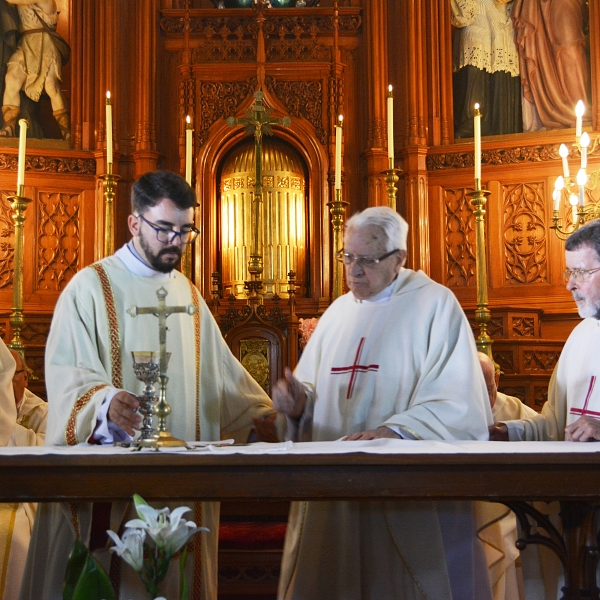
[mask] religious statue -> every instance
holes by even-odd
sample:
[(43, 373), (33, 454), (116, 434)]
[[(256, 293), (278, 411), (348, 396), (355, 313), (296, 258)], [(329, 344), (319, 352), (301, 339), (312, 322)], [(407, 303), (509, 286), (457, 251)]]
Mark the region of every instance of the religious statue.
[(474, 137), (473, 108), (476, 103), (480, 104), (482, 111), (481, 135), (495, 135), (522, 132), (521, 95), (519, 76), (519, 58), (514, 39), (513, 25), (510, 18), (512, 2), (508, 0), (451, 0), (452, 23), (455, 28), (453, 55), (454, 85), (454, 116), (455, 138)]
[(585, 31), (588, 15), (588, 8), (585, 0), (515, 0), (512, 14), (515, 30), (515, 36), (520, 58), (521, 81), (523, 88), (523, 131), (571, 127), (575, 125), (574, 109), (578, 101), (582, 99), (587, 109), (585, 114), (590, 115), (590, 72)]
[(60, 129), (63, 139), (70, 140), (70, 118), (61, 89), (61, 68), (69, 59), (70, 49), (67, 43), (56, 31), (59, 11), (55, 0), (5, 0), (10, 4), (15, 4), (18, 12), (18, 44), (8, 60), (4, 82), (4, 90), (2, 104), (3, 126), (0, 130), (0, 136), (11, 137), (16, 135), (17, 122), (21, 111), (21, 91), (33, 101), (38, 102), (43, 91), (49, 95), (54, 117)]

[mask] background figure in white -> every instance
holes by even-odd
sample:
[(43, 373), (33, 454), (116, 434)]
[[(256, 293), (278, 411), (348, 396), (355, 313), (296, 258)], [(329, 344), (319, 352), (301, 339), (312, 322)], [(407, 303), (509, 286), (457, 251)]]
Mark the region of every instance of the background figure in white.
[[(47, 405), (45, 401), (37, 397), (26, 389), (28, 382), (28, 373), (26, 365), (19, 354), (7, 348), (0, 337), (0, 411), (4, 427), (2, 445), (7, 446), (20, 446), (43, 445), (45, 436), (47, 415)], [(36, 503), (5, 503), (0, 505), (0, 600), (15, 600), (18, 596), (22, 579), (36, 511)]]
[(514, 39), (513, 25), (510, 18), (512, 2), (508, 0), (451, 0), (452, 24), (455, 28), (453, 55), (454, 116), (455, 138), (473, 137), (473, 116), (475, 103), (480, 103), (482, 114), (482, 136), (522, 132), (521, 97), (519, 74), (519, 58)]
[(16, 125), (20, 112), (20, 94), (21, 90), (35, 102), (39, 101), (41, 95), (44, 90), (50, 98), (53, 114), (60, 128), (64, 140), (70, 139), (70, 118), (60, 86), (62, 57), (51, 35), (47, 30), (55, 31), (58, 20), (58, 9), (55, 0), (7, 0), (12, 4), (17, 5), (21, 25), (19, 46), (9, 60), (6, 74), (2, 110), (5, 125), (0, 132), (2, 136), (16, 136)]

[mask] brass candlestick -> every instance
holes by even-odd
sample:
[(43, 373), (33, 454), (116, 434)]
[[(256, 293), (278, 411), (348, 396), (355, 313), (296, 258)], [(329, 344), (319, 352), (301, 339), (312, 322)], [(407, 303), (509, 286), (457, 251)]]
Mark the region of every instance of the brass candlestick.
[(121, 177), (112, 173), (113, 163), (107, 163), (107, 173), (99, 176), (103, 183), (105, 205), (104, 240), (104, 257), (114, 254), (114, 201), (115, 197), (116, 183)]
[(394, 158), (388, 158), (389, 162), (389, 168), (386, 170), (381, 172), (381, 174), (386, 176), (385, 179), (387, 185), (386, 189), (388, 200), (388, 205), (392, 210), (396, 211), (397, 205), (397, 194), (398, 188), (396, 184), (399, 182), (399, 176), (402, 171), (401, 169), (394, 168)]
[[(335, 200), (326, 204), (330, 209), (333, 232), (333, 250), (334, 254), (340, 251), (343, 246), (343, 226), (346, 207), (350, 204), (346, 201), (343, 201), (341, 195), (341, 189), (335, 189)], [(333, 278), (332, 299), (334, 300), (343, 294), (343, 264), (335, 259), (333, 262)]]
[(492, 341), (488, 333), (487, 328), (491, 320), (491, 313), (488, 308), (488, 290), (486, 260), (485, 235), (485, 226), (484, 219), (485, 211), (484, 207), (491, 192), (487, 190), (481, 190), (478, 181), (476, 181), (476, 190), (467, 194), (472, 198), (472, 203), (475, 208), (474, 213), (476, 224), (476, 268), (477, 308), (475, 314), (475, 319), (479, 326), (480, 332), (476, 342), (478, 350), (485, 353), (493, 360), (491, 347)]
[(9, 320), (13, 333), (13, 337), (8, 347), (18, 352), (24, 357), (24, 351), (25, 347), (21, 339), (21, 332), (25, 325), (25, 320), (23, 314), (23, 273), (24, 251), (24, 233), (25, 211), (31, 199), (24, 197), (24, 186), (19, 184), (16, 196), (8, 196), (13, 211), (12, 216), (14, 223), (14, 248), (13, 267), (14, 271), (13, 280), (13, 305), (11, 315)]

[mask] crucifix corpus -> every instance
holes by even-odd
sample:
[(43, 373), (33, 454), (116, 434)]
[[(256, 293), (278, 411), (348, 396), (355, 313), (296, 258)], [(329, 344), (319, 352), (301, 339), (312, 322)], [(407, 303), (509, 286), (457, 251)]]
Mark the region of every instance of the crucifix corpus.
[(245, 111), (247, 117), (241, 118), (228, 117), (226, 121), (228, 126), (244, 125), (247, 133), (255, 135), (255, 179), (251, 219), (252, 235), (252, 243), (248, 268), (250, 274), (251, 282), (246, 282), (246, 286), (250, 293), (251, 297), (256, 297), (262, 286), (261, 277), (263, 269), (263, 257), (259, 245), (261, 222), (262, 193), (263, 189), (262, 180), (262, 134), (273, 135), (272, 125), (280, 125), (286, 127), (290, 125), (291, 121), (290, 117), (276, 118), (271, 117), (272, 109), (267, 109), (263, 104), (264, 93), (259, 90), (254, 93), (254, 102), (250, 108)]
[(155, 413), (158, 417), (158, 433), (151, 445), (156, 449), (160, 447), (172, 447), (183, 446), (188, 447), (185, 441), (173, 437), (167, 429), (166, 421), (171, 409), (167, 401), (166, 391), (168, 379), (167, 375), (168, 355), (166, 350), (167, 318), (171, 315), (177, 313), (185, 313), (192, 316), (199, 309), (192, 304), (185, 306), (166, 306), (167, 290), (161, 286), (157, 291), (158, 305), (153, 307), (141, 307), (133, 306), (126, 310), (133, 317), (145, 314), (150, 314), (158, 317), (159, 331), (159, 378), (160, 382), (159, 397)]

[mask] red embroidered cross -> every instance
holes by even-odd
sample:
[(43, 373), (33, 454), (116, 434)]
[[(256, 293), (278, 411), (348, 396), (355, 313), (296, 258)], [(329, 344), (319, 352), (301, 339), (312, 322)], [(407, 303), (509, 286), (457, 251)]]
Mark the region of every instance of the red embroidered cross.
[(595, 384), (596, 376), (591, 376), (588, 390), (584, 404), (582, 408), (574, 408), (574, 407), (570, 409), (570, 414), (587, 415), (591, 416), (594, 418), (600, 418), (600, 412), (592, 411), (587, 409), (592, 392)]
[(351, 375), (346, 399), (350, 399), (352, 395), (353, 390), (356, 379), (357, 373), (361, 372), (378, 371), (379, 365), (359, 365), (360, 358), (366, 337), (361, 338), (353, 365), (345, 367), (332, 367), (331, 372), (333, 374), (340, 374), (351, 373)]

